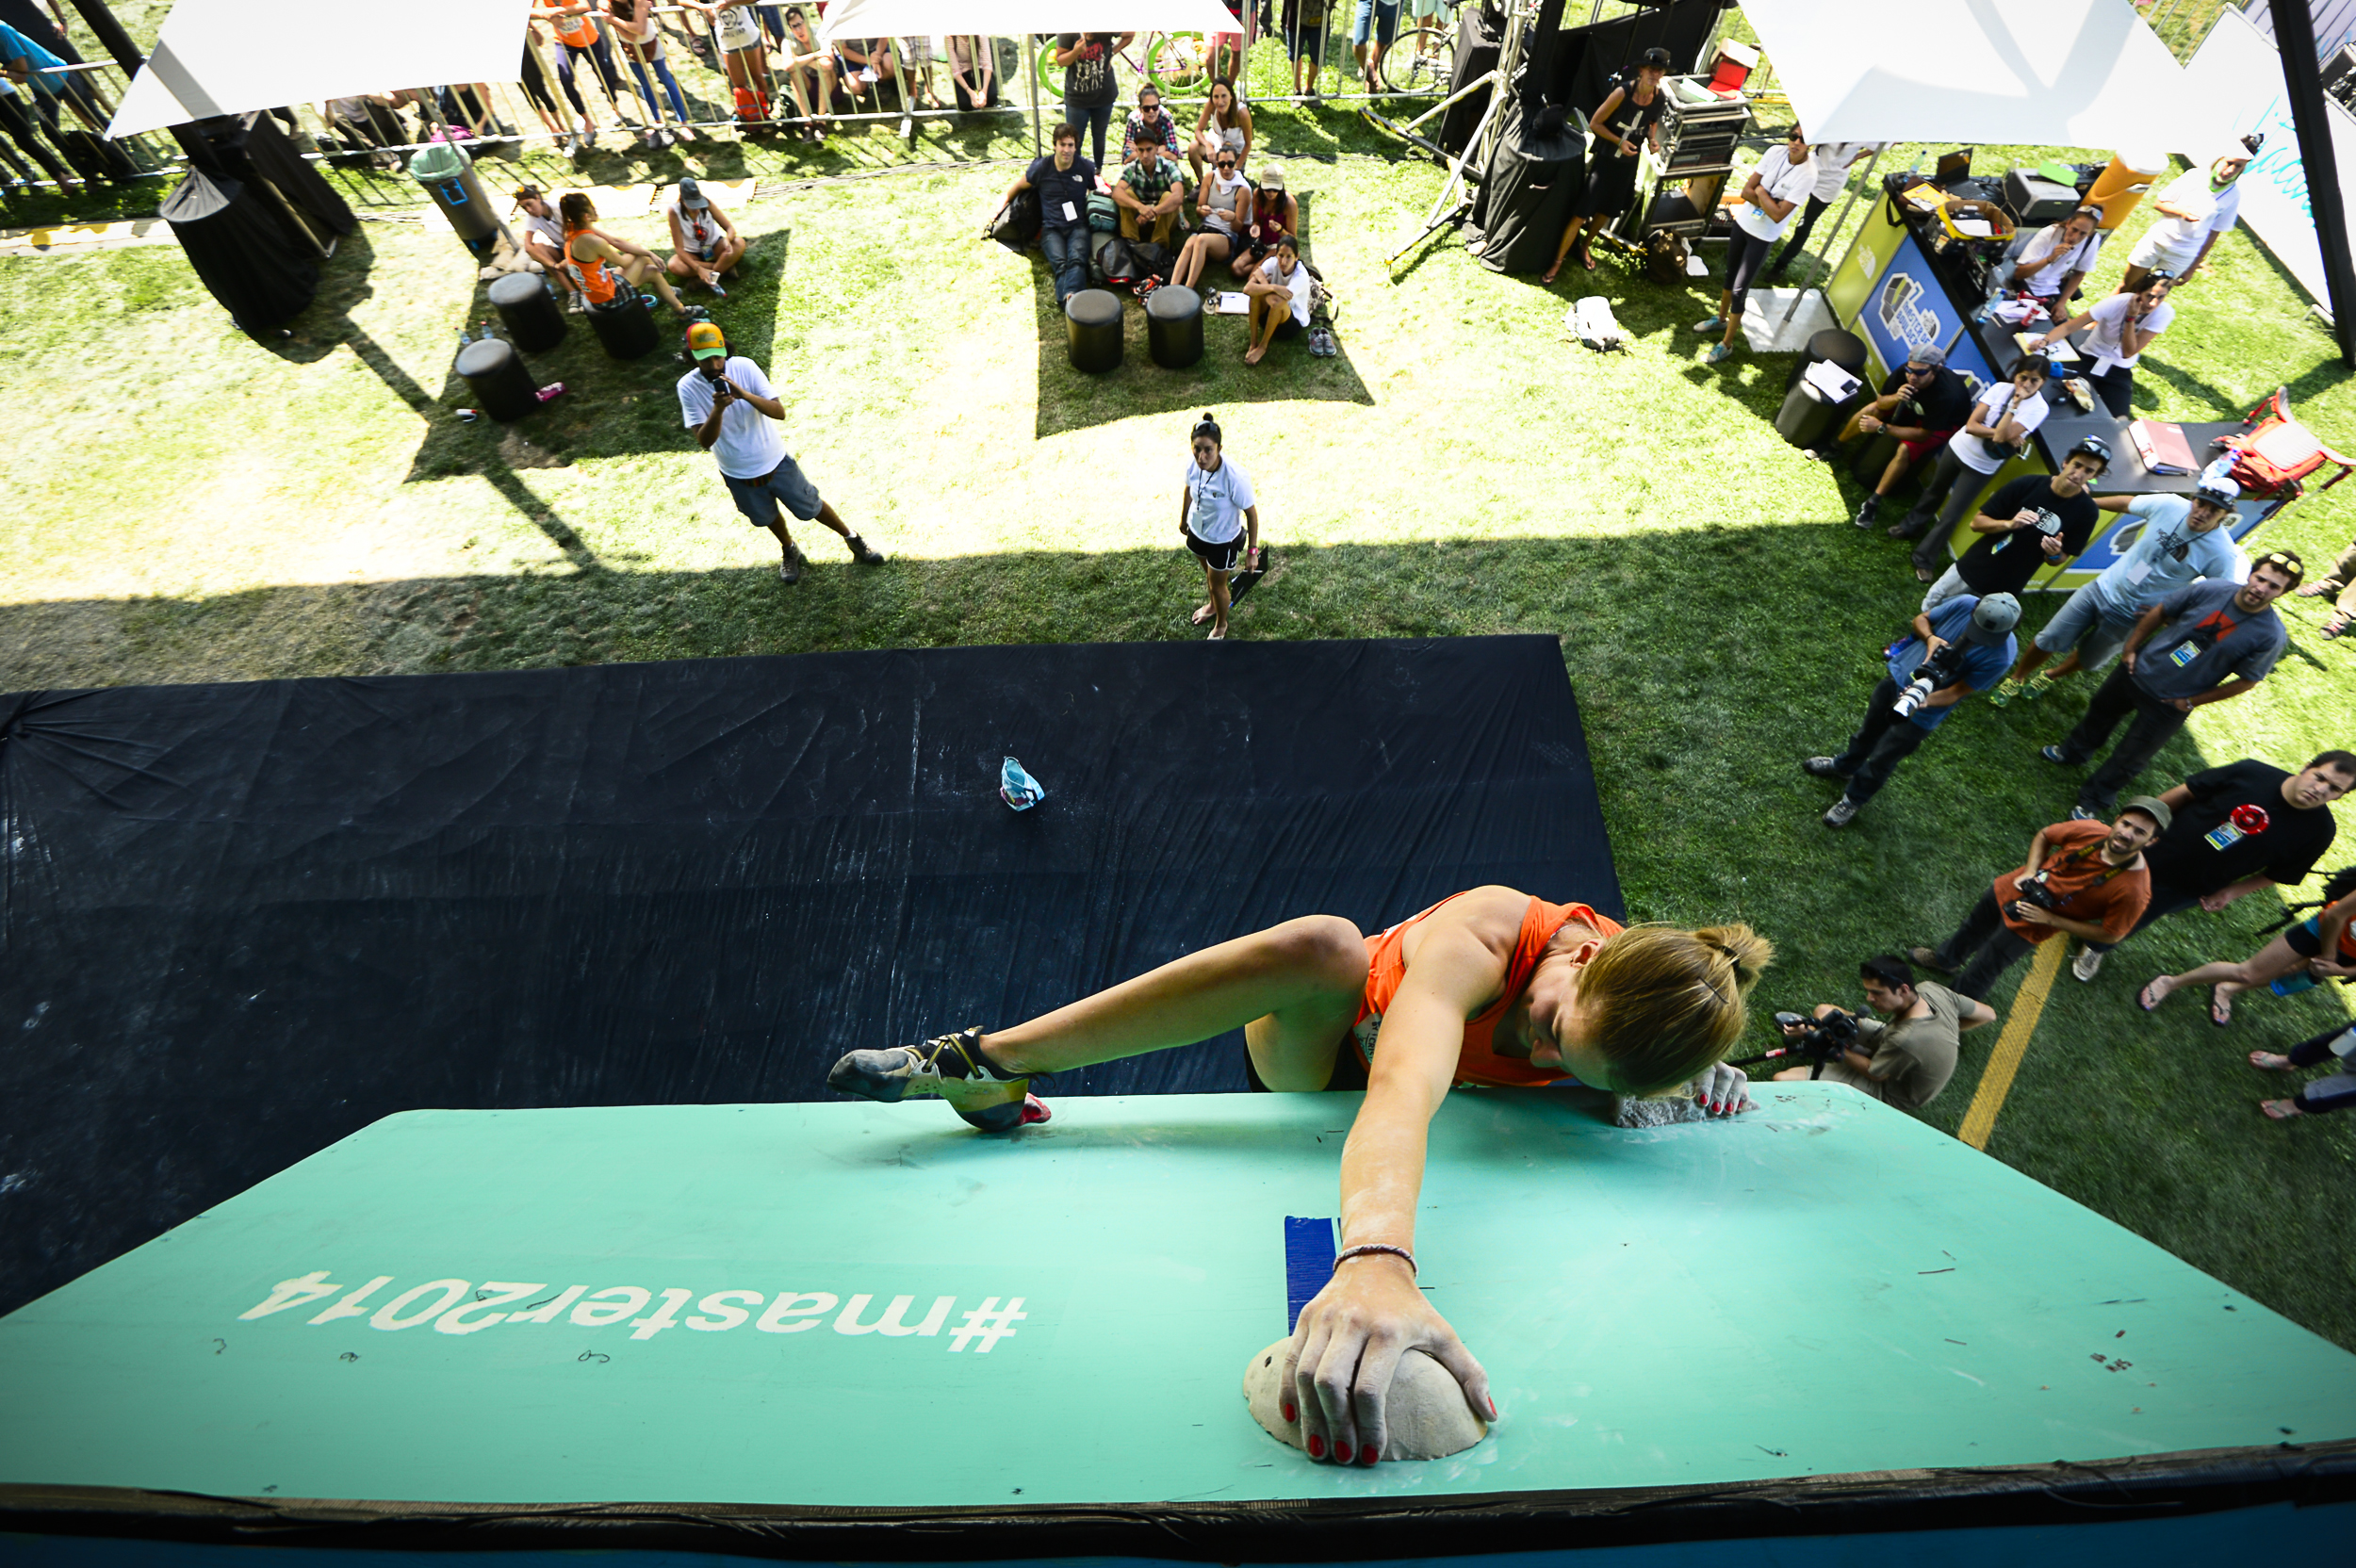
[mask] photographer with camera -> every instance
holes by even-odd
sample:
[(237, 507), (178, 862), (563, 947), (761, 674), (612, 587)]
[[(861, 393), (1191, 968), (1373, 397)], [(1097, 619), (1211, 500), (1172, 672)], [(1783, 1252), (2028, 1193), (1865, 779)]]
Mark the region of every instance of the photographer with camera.
[(1913, 618), (1910, 635), (1887, 649), (1885, 677), (1875, 686), (1862, 722), (1840, 756), (1812, 756), (1802, 764), (1805, 772), (1820, 778), (1846, 780), (1846, 791), (1822, 816), (1826, 827), (1844, 827), (1882, 786), (1902, 760), (1919, 747), (1962, 698), (1995, 686), (2017, 656), (2013, 629), (2021, 614), (2018, 599), (2008, 593), (1988, 596), (1959, 595)]
[(2087, 491), (2109, 465), (2110, 448), (2100, 436), (2083, 437), (2065, 457), (2058, 474), (2027, 474), (1998, 488), (1972, 519), (1970, 528), (1979, 536), (1942, 575), (1935, 569), (1947, 546), (1944, 537), (1927, 536), (1913, 553), (1918, 580), (1934, 583), (1922, 602), (1925, 611), (1958, 594), (2022, 593), (2040, 567), (2060, 564), (2082, 552), (2102, 521), (2102, 513)]
[(1921, 1110), (1945, 1087), (1955, 1070), (1960, 1035), (1996, 1021), (1998, 1014), (1985, 1004), (1934, 983), (1917, 983), (1913, 971), (1899, 957), (1888, 954), (1865, 960), (1858, 971), (1867, 1005), (1881, 1017), (1858, 1017), (1828, 1003), (1815, 1007), (1812, 1022), (1784, 1012), (1775, 1018), (1793, 1048), (1816, 1059), (1813, 1066), (1788, 1069), (1774, 1075), (1778, 1082), (1814, 1078), (1844, 1084), (1906, 1111)]
[(2042, 758), (2060, 766), (2080, 766), (2107, 743), (2122, 720), (2133, 720), (2104, 763), (2082, 785), (2072, 817), (2086, 818), (2107, 810), (2118, 793), (2183, 727), (2192, 709), (2239, 696), (2263, 682), (2287, 645), (2287, 634), (2271, 604), (2298, 585), (2304, 568), (2295, 552), (2274, 550), (2253, 563), (2247, 583), (2207, 580), (2168, 595), (2144, 612), (2121, 647), (2119, 663), (2096, 692), (2082, 720), (2060, 743), (2040, 748)]
[(2129, 800), (2113, 825), (2078, 819), (2048, 825), (2033, 838), (2024, 865), (1996, 877), (1954, 934), (1937, 949), (1915, 947), (1908, 954), (1917, 966), (1955, 976), (1954, 990), (1980, 1000), (2012, 963), (2035, 946), (2061, 934), (2115, 945), (2131, 931), (2150, 901), (2151, 880), (2141, 851), (2169, 827), (2173, 816), (2168, 805), (2151, 796)]

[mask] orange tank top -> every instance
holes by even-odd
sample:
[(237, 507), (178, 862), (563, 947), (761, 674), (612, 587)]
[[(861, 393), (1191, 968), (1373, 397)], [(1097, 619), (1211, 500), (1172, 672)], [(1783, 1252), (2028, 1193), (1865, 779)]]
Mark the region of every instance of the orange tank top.
[[(1536, 1068), (1524, 1059), (1497, 1055), (1491, 1048), (1495, 1029), (1506, 1011), (1520, 999), (1546, 944), (1563, 925), (1577, 920), (1592, 926), (1607, 938), (1618, 934), (1624, 926), (1581, 903), (1552, 905), (1532, 895), (1525, 912), (1499, 999), (1465, 1024), (1455, 1082), (1488, 1086), (1535, 1086), (1573, 1081), (1566, 1073)], [(1403, 941), (1408, 930), (1463, 893), (1448, 898), (1375, 936), (1366, 938), (1370, 966), (1351, 1040), (1362, 1057), (1369, 1066), (1379, 1027), (1404, 976)]]
[(618, 290), (617, 275), (601, 257), (593, 257), (584, 262), (572, 250), (579, 235), (567, 236), (564, 253), (567, 270), (591, 302), (602, 304), (612, 300)]
[(579, 48), (591, 48), (597, 43), (597, 33), (593, 12), (566, 16), (561, 15), (550, 20), (558, 39), (570, 47)]

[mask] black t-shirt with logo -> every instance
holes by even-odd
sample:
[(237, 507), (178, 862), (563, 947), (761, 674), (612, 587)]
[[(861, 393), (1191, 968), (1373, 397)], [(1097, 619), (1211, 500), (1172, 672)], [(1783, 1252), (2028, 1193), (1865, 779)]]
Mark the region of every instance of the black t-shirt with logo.
[[(1958, 569), (1972, 593), (1982, 596), (1999, 592), (2020, 593), (2039, 569), (2052, 564), (2040, 546), (2043, 535), (2038, 530), (2025, 529), (1981, 536), (1957, 561)], [(2053, 494), (2050, 476), (2033, 473), (2001, 486), (1979, 510), (1983, 514), (2007, 519), (2029, 508), (2052, 513), (2059, 523), (2065, 560), (2082, 553), (2101, 520), (2101, 513), (2087, 493), (2066, 498)]]
[(1057, 52), (1071, 49), (1085, 39), (1089, 48), (1066, 67), (1065, 102), (1068, 106), (1092, 108), (1112, 105), (1117, 101), (1118, 91), (1113, 68), (1113, 44), (1118, 35), (1067, 33), (1057, 35)]
[[(1921, 416), (1919, 421), (1901, 412), (1892, 416), (1897, 423), (1938, 431), (1958, 431), (1967, 422), (1973, 403), (1972, 395), (1955, 371), (1944, 366), (1933, 367), (1924, 385), (1914, 393), (1914, 401)], [(1907, 388), (1904, 367), (1892, 370), (1881, 387), (1882, 396), (1890, 396)]]
[[(2255, 874), (2287, 885), (2303, 880), (2333, 842), (2337, 825), (2330, 808), (2293, 809), (2282, 797), (2282, 785), (2292, 775), (2260, 760), (2245, 760), (2193, 775), (2184, 782), (2192, 798), (2174, 811), (2171, 828), (2144, 852), (2153, 879), (2187, 892), (2206, 894)], [(2265, 809), (2268, 825), (2259, 833), (2243, 833), (2227, 819), (2243, 804)]]

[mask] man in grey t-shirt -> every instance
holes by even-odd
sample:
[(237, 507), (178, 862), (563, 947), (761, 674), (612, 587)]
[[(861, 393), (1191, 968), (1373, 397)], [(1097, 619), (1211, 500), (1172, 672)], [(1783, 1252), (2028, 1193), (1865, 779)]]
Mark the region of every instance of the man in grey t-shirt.
[[(1918, 983), (1906, 960), (1891, 954), (1866, 960), (1859, 968), (1865, 1000), (1877, 1016), (1858, 1019), (1857, 1045), (1822, 1068), (1821, 1079), (1847, 1085), (1903, 1110), (1919, 1110), (1943, 1090), (1955, 1070), (1960, 1034), (1994, 1021), (1998, 1015), (1984, 1004), (1934, 983)], [(1808, 1079), (1811, 1068), (1791, 1068), (1775, 1075), (1778, 1080)], [(1839, 1009), (1827, 1003), (1813, 1010), (1819, 1020)]]
[(2304, 566), (2295, 553), (2278, 550), (2258, 558), (2244, 584), (2208, 579), (2172, 592), (2144, 612), (2122, 646), (2119, 664), (2096, 693), (2085, 716), (2061, 743), (2041, 748), (2044, 759), (2061, 765), (2082, 765), (2105, 744), (2122, 719), (2134, 720), (2105, 762), (2081, 786), (2073, 821), (2107, 815), (2119, 792), (2183, 727), (2191, 709), (2242, 694), (2266, 678), (2288, 643), (2273, 601), (2300, 582)]

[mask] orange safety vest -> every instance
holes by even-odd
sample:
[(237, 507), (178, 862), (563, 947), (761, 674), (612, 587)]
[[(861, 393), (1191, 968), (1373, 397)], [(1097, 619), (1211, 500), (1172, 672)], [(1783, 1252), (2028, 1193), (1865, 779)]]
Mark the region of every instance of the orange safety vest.
[[(1455, 1082), (1488, 1086), (1534, 1086), (1577, 1080), (1562, 1072), (1535, 1068), (1527, 1060), (1498, 1055), (1491, 1049), (1495, 1029), (1508, 1009), (1520, 999), (1547, 943), (1562, 926), (1575, 921), (1588, 924), (1609, 939), (1625, 927), (1583, 904), (1552, 905), (1534, 896), (1530, 899), (1509, 964), (1502, 993), (1497, 1001), (1465, 1023)], [(1458, 893), (1366, 940), (1369, 961), (1368, 973), (1351, 1038), (1363, 1060), (1370, 1066), (1377, 1033), (1406, 972), (1402, 943), (1408, 930), (1463, 893)]]

